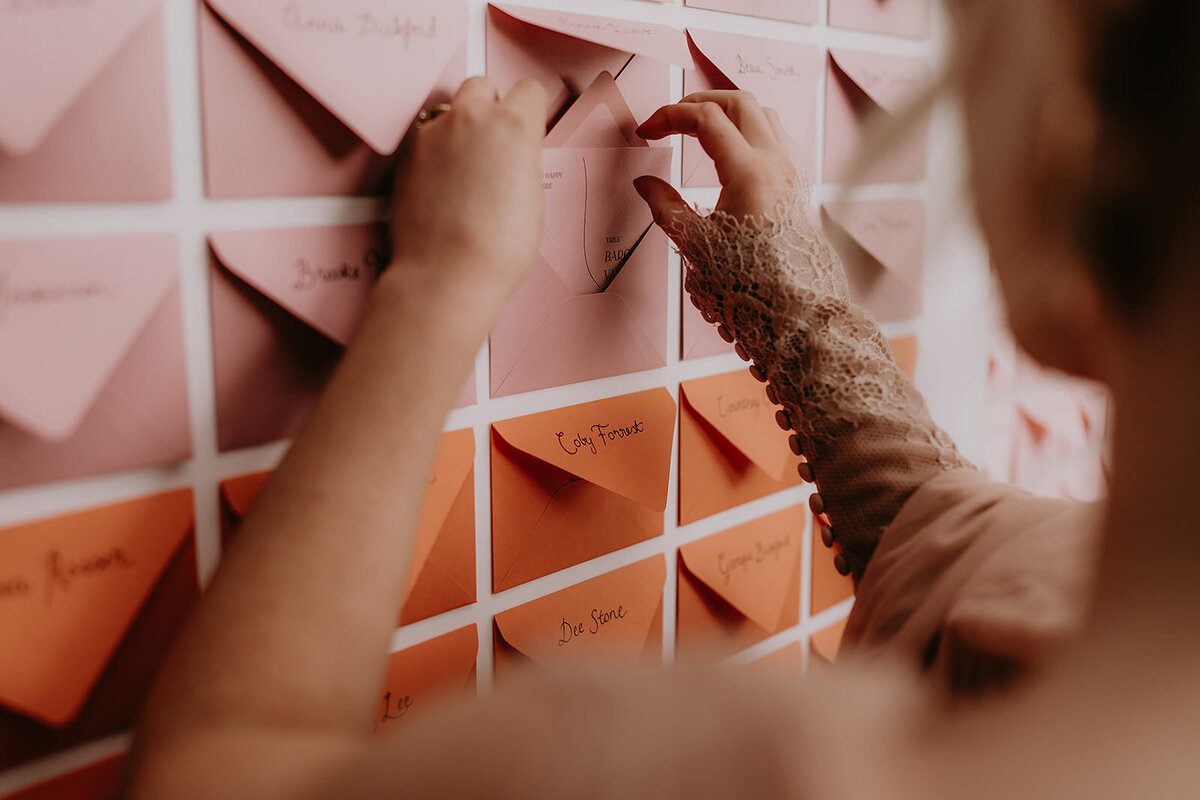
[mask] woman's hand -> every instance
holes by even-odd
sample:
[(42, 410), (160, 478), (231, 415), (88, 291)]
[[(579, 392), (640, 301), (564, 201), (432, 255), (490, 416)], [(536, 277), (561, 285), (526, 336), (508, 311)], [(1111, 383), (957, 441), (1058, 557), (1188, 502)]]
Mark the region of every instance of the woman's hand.
[[(662, 107), (638, 128), (638, 134), (647, 139), (658, 140), (674, 134), (693, 135), (715, 163), (722, 190), (716, 209), (737, 217), (769, 214), (794, 190), (797, 173), (786, 152), (786, 137), (779, 116), (773, 109), (761, 107), (753, 95), (744, 91), (709, 91), (690, 95), (677, 104)], [(694, 211), (668, 183), (647, 175), (635, 181), (636, 188), (653, 212), (659, 226), (670, 222), (677, 215), (695, 215)]]
[(407, 280), (420, 277), (460, 284), (456, 288), (476, 287), (503, 302), (523, 280), (531, 266), (539, 243), (543, 221), (543, 195), (539, 175), (547, 98), (541, 84), (522, 80), (502, 100), (491, 81), (478, 76), (463, 83), (448, 110), (410, 134), (397, 173), (392, 224), (393, 264), (388, 274)]

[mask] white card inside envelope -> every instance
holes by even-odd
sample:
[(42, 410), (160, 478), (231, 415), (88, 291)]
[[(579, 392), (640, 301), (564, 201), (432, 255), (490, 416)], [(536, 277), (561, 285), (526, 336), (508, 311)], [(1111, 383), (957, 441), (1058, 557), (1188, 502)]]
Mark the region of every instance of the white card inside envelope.
[(652, 213), (633, 188), (633, 179), (645, 174), (665, 174), (671, 158), (670, 150), (651, 148), (614, 148), (584, 149), (565, 148), (542, 150), (542, 181), (546, 196), (546, 218), (541, 250), (543, 257), (568, 288), (575, 294), (597, 293), (605, 290), (653, 223)]

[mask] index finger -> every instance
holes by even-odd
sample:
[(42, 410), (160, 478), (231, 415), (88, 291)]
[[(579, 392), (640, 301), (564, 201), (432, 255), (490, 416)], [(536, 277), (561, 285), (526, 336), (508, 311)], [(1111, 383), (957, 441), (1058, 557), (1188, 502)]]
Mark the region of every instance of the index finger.
[(756, 156), (755, 150), (720, 106), (711, 102), (671, 104), (659, 109), (636, 130), (639, 135), (648, 139), (661, 139), (673, 134), (693, 135), (716, 164), (718, 174), (724, 184), (730, 170), (751, 163)]
[(510, 108), (517, 113), (520, 118), (528, 121), (533, 128), (544, 134), (546, 126), (547, 110), (549, 99), (545, 88), (537, 81), (530, 79), (523, 79), (514, 85), (502, 101), (502, 104)]

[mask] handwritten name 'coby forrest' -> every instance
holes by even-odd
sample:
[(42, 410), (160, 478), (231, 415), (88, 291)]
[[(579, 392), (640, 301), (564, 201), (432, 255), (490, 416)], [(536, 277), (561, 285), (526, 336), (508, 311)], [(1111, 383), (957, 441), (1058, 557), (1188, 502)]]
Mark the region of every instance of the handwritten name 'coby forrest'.
[(349, 36), (359, 39), (393, 39), (402, 43), (403, 50), (407, 53), (414, 40), (434, 40), (438, 38), (437, 21), (437, 14), (430, 15), (428, 22), (418, 22), (411, 16), (378, 16), (371, 12), (355, 12), (351, 9), (345, 15), (331, 15), (327, 12), (315, 13), (307, 12), (301, 2), (289, 2), (281, 7), (281, 19), (283, 28), (288, 32)]
[[(603, 449), (645, 432), (645, 423), (635, 420), (629, 426), (596, 423), (590, 426), (591, 436), (584, 433), (576, 433), (572, 439), (566, 432), (560, 431), (556, 434), (559, 446), (569, 455), (575, 455), (585, 450), (596, 456)], [(596, 447), (598, 441), (601, 447)]]

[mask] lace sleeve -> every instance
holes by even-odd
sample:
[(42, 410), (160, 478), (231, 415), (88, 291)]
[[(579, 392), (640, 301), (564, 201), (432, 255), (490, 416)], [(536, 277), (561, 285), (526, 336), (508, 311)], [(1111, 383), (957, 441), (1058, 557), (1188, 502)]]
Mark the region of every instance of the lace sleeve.
[(950, 438), (933, 423), (922, 397), (897, 364), (874, 318), (850, 301), (847, 281), (838, 255), (806, 214), (810, 189), (799, 185), (771, 216), (739, 218), (717, 211), (707, 217), (681, 216), (667, 225), (686, 265), (685, 288), (707, 321), (721, 323), (732, 333), (740, 357), (755, 362), (750, 371), (767, 384), (768, 397), (783, 408), (777, 414), (781, 427), (793, 431), (792, 448), (807, 458), (842, 555), (838, 567), (859, 581), (882, 533), (906, 501), (927, 480), (943, 472), (968, 465)]

